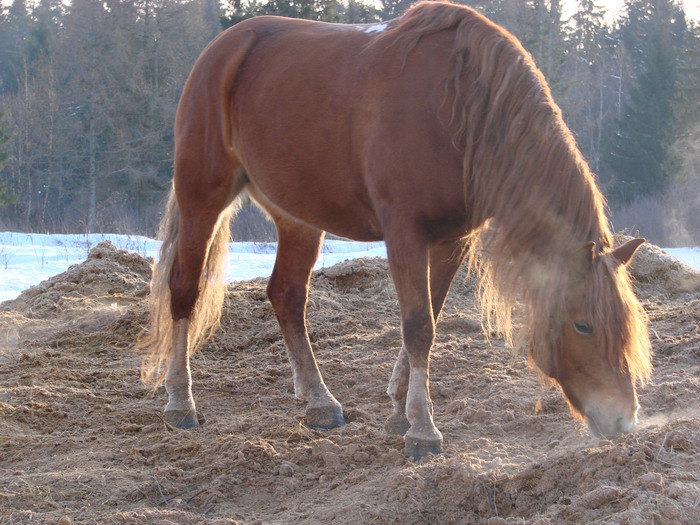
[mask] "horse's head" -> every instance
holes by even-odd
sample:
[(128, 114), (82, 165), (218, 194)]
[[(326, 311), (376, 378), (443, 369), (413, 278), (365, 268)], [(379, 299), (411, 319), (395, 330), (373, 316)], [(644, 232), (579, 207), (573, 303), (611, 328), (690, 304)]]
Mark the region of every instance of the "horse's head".
[(575, 254), (567, 276), (561, 281), (563, 285), (546, 322), (534, 327), (531, 358), (542, 372), (560, 384), (574, 414), (584, 418), (590, 430), (599, 437), (608, 437), (630, 431), (636, 423), (638, 406), (635, 386), (638, 381), (648, 378), (651, 369), (649, 341), (646, 326), (646, 317), (631, 289), (625, 267), (644, 240), (634, 239), (608, 253), (596, 254), (595, 243), (588, 243)]

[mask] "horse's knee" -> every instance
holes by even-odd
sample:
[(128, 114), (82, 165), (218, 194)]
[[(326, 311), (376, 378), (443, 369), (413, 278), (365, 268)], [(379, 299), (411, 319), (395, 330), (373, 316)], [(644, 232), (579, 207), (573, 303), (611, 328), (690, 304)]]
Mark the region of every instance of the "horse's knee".
[(408, 315), (402, 320), (403, 337), (409, 358), (417, 354), (427, 354), (433, 342), (435, 333), (435, 324), (432, 315), (428, 312), (419, 311)]

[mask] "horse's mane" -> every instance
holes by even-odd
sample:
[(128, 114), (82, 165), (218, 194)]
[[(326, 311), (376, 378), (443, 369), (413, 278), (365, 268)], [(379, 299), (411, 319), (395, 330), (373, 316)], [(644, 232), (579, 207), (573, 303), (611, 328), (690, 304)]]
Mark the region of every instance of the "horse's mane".
[[(556, 360), (557, 341), (552, 339), (554, 322), (566, 309), (560, 290), (570, 288), (572, 262), (587, 241), (594, 241), (599, 255), (612, 249), (612, 236), (605, 214), (605, 201), (563, 118), (544, 78), (531, 57), (516, 38), (469, 7), (438, 1), (418, 3), (397, 20), (370, 45), (401, 46), (405, 57), (424, 38), (442, 31), (454, 31), (453, 48), (448, 51), (452, 70), (445, 83), (446, 100), (452, 100), (451, 123), (455, 146), (463, 152), (464, 190), (467, 209), (475, 224), (483, 225), (469, 236), (470, 249), (469, 266), (479, 277), (481, 302), (487, 329), (494, 328), (510, 341), (512, 332), (511, 313), (519, 296), (524, 299), (530, 313), (527, 338), (533, 353), (545, 352)], [(599, 327), (615, 326), (611, 322), (621, 323), (620, 333), (597, 331), (612, 363), (628, 367), (634, 379), (643, 379), (649, 376), (649, 344), (642, 310), (629, 285), (629, 277), (623, 266), (614, 267), (601, 257), (596, 260), (590, 285), (591, 320)]]

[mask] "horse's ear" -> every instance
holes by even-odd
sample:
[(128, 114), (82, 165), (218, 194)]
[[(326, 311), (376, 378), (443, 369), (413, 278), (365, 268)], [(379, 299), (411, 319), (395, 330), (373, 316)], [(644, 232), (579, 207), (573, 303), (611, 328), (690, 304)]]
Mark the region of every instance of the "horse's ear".
[(575, 271), (576, 275), (583, 277), (587, 275), (591, 270), (595, 256), (596, 248), (596, 242), (591, 241), (584, 244), (575, 254)]
[(619, 264), (625, 265), (629, 263), (636, 251), (647, 239), (641, 238), (636, 238), (626, 242), (611, 252), (612, 255), (616, 260)]

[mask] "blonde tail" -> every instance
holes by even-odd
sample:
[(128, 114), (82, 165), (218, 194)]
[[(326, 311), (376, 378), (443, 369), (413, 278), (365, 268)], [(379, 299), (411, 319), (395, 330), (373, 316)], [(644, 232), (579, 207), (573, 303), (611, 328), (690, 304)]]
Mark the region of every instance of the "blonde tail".
[[(145, 353), (142, 359), (141, 376), (144, 383), (150, 385), (155, 389), (163, 383), (169, 362), (172, 347), (173, 325), (171, 310), (170, 275), (178, 247), (179, 221), (179, 211), (176, 196), (173, 188), (169, 196), (164, 217), (160, 225), (158, 238), (162, 241), (158, 263), (154, 265), (150, 298), (150, 323), (137, 340), (136, 347)], [(190, 356), (198, 348), (199, 344), (212, 335), (218, 327), (226, 290), (225, 276), (227, 245), (230, 239), (230, 222), (237, 205), (233, 202), (220, 215), (207, 249), (202, 272), (200, 276), (198, 298), (190, 319), (188, 334)]]

